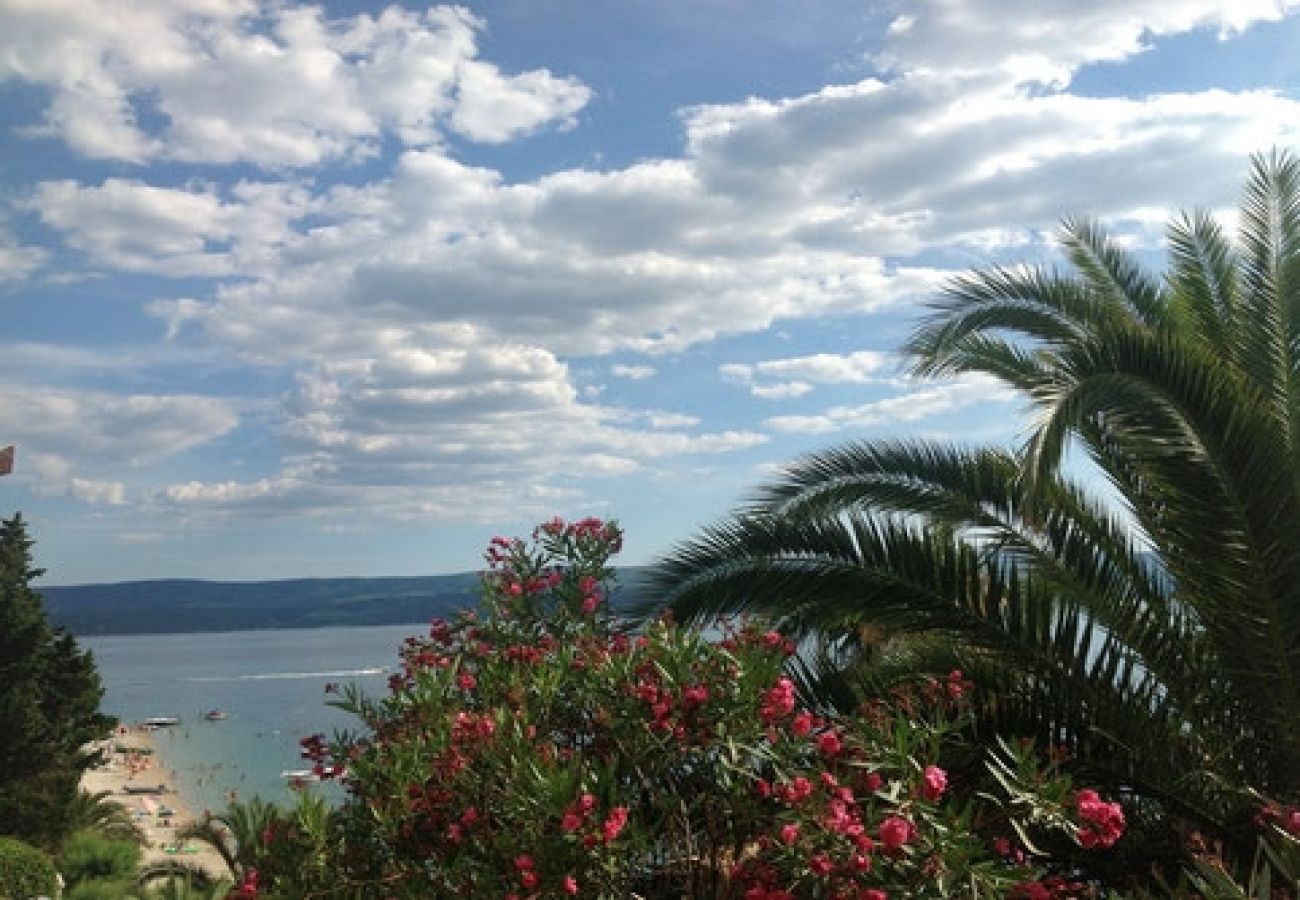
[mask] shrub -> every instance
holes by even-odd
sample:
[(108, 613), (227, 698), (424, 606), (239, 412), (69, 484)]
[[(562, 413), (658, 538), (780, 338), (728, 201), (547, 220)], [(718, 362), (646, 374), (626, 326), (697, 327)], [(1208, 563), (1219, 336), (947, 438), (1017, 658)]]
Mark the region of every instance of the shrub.
[(134, 900), (143, 896), (134, 881), (126, 880), (90, 880), (80, 882), (68, 890), (64, 895), (63, 900)]
[(84, 882), (97, 881), (126, 881), (134, 878), (141, 856), (141, 847), (133, 840), (108, 838), (91, 831), (82, 831), (74, 834), (65, 842), (59, 860), (59, 866), (69, 886), (74, 887)]
[(15, 839), (0, 837), (0, 898), (7, 900), (26, 900), (39, 896), (54, 896), (58, 888), (58, 874), (52, 861), (43, 851)]
[(997, 763), (1002, 802), (980, 805), (971, 786), (955, 798), (940, 757), (961, 739), (961, 708), (968, 686), (959, 673), (869, 704), (852, 718), (825, 717), (803, 707), (783, 669), (794, 643), (754, 622), (731, 628), (716, 642), (662, 620), (633, 635), (606, 613), (609, 564), (622, 539), (616, 526), (590, 519), (570, 524), (555, 520), (536, 529), (532, 541), (495, 539), (489, 549), (482, 616), (467, 612), (406, 641), (386, 696), (375, 700), (349, 688), (338, 705), (355, 713), (367, 729), (362, 734), (305, 738), (302, 746), (321, 778), (342, 777), (350, 795), (333, 822), (331, 883), (364, 896), (627, 897), (855, 898), (981, 896), (1066, 896), (1075, 886), (1030, 863), (1029, 832), (1056, 831), (1077, 846), (1109, 847), (1123, 833), (1122, 811), (1091, 792), (1075, 792), (1065, 777), (1036, 767), (1028, 751)]

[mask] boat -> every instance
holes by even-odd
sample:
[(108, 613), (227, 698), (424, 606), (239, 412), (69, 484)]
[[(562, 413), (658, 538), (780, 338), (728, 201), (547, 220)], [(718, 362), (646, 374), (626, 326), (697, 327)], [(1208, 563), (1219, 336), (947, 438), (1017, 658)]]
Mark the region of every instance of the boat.
[(318, 775), (311, 769), (299, 769), (297, 770), (284, 770), (280, 773), (282, 778), (291, 782), (315, 782), (320, 780)]
[(225, 712), (214, 708), (205, 713), (203, 717), (206, 721), (219, 721), (224, 720), (228, 717)]
[(140, 724), (146, 728), (150, 728), (169, 727), (178, 725), (181, 721), (176, 717), (160, 716), (162, 717), (151, 717), (143, 719)]
[(122, 786), (122, 791), (127, 794), (151, 794), (158, 795), (168, 793), (167, 785), (163, 784), (154, 785), (134, 784), (127, 784)]

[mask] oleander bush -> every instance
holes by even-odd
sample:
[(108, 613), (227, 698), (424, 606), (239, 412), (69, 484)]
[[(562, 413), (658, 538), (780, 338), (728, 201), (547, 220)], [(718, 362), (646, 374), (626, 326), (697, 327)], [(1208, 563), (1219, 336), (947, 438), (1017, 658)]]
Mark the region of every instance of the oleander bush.
[(343, 779), (348, 799), (311, 838), (284, 828), (265, 834), (270, 859), (281, 845), (300, 859), (293, 878), (246, 880), (235, 896), (301, 896), (323, 889), (354, 897), (647, 898), (883, 898), (968, 896), (1067, 897), (1089, 890), (1070, 854), (1103, 853), (1123, 837), (1121, 807), (1073, 784), (1028, 745), (1009, 746), (987, 759), (962, 736), (969, 683), (959, 673), (906, 686), (845, 716), (820, 713), (803, 702), (785, 668), (795, 644), (757, 622), (723, 624), (716, 640), (664, 620), (630, 632), (606, 609), (612, 558), (622, 541), (616, 525), (589, 519), (540, 525), (530, 541), (495, 538), (488, 552), (483, 606), (407, 640), (385, 696), (374, 698), (348, 687), (336, 702), (364, 726), (356, 733), (304, 738), (304, 751), (320, 777)]

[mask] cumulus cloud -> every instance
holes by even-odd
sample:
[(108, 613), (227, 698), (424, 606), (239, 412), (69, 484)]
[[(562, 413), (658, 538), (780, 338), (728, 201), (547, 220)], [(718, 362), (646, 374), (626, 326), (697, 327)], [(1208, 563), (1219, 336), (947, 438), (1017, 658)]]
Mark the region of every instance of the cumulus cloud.
[[(163, 4), (57, 3), (7, 4), (0, 19), (10, 47), (0, 57), (0, 76), (48, 87), (53, 97), (37, 130), (61, 138), (79, 153), (135, 161), (164, 159), (214, 164), (211, 179), (162, 186), (141, 178), (44, 182), (22, 204), (97, 268), (193, 279), (147, 307), (176, 335), (297, 375), (280, 414), (281, 469), (242, 481), (179, 480), (153, 500), (176, 511), (292, 510), (322, 514), (357, 505), (398, 515), (485, 517), (580, 496), (585, 475), (642, 475), (675, 456), (735, 452), (763, 445), (759, 428), (719, 430), (682, 413), (613, 409), (576, 390), (567, 362), (622, 352), (666, 355), (728, 335), (761, 332), (779, 323), (897, 310), (933, 292), (956, 265), (1037, 244), (1062, 215), (1083, 211), (1122, 222), (1147, 222), (1168, 203), (1222, 207), (1235, 197), (1247, 152), (1300, 139), (1300, 102), (1272, 90), (1210, 91), (1131, 97), (1080, 97), (1065, 89), (1080, 65), (1138, 54), (1146, 41), (1200, 27), (1236, 31), (1281, 12), (1273, 3), (1106, 3), (1068, 11), (1051, 4), (919, 3), (891, 28), (878, 61), (892, 68), (885, 76), (803, 93), (681, 110), (682, 153), (604, 171), (568, 169), (517, 182), (457, 157), (447, 134), (489, 144), (572, 124), (592, 94), (586, 85), (542, 69), (510, 75), (477, 56), (478, 20), (460, 8), (387, 11), (331, 20), (314, 7), (191, 0)], [(765, 420), (777, 432), (829, 432), (917, 420), (988, 398), (988, 384), (965, 382), (922, 387), (869, 403)], [(727, 364), (720, 373), (764, 400), (804, 397), (821, 385), (877, 380), (885, 359), (866, 351)], [(343, 183), (293, 169), (366, 156), (395, 143), (401, 146)], [(259, 180), (221, 181), (216, 163), (261, 165)], [(655, 374), (656, 366), (613, 364), (609, 374), (633, 380)]]
[(128, 499), (124, 481), (103, 475), (127, 472), (172, 457), (224, 435), (238, 425), (239, 418), (229, 403), (221, 399), (191, 395), (125, 395), (6, 382), (0, 382), (0, 434), (19, 447), (20, 461), (14, 476), (22, 478), (31, 473), (39, 490), (70, 495), (88, 503), (119, 505)]
[(897, 16), (889, 27), (886, 47), (876, 56), (876, 63), (895, 69), (969, 73), (995, 71), (1019, 81), (1034, 81), (1063, 86), (1082, 64), (1123, 60), (1145, 50), (1156, 38), (1206, 27), (1226, 37), (1260, 22), (1276, 21), (1300, 4), (1293, 0), (1099, 0), (1082, 5), (1063, 0), (1007, 0), (983, 4), (926, 0), (906, 5), (909, 13)]
[(685, 415), (656, 412), (630, 417), (626, 411), (583, 402), (572, 384), (568, 367), (550, 352), (520, 344), (493, 343), (470, 331), (444, 337), (441, 345), (395, 347), (382, 357), (332, 361), (300, 376), (298, 386), (288, 400), (282, 434), (287, 453), (282, 473), (253, 481), (189, 482), (168, 486), (156, 499), (179, 509), (225, 512), (250, 508), (322, 514), (364, 501), (367, 510), (398, 516), (419, 515), (434, 509), (475, 521), (519, 515), (557, 497), (576, 495), (572, 479), (626, 475), (671, 457), (723, 453), (760, 445), (767, 437), (753, 431), (689, 432), (700, 420)]
[(502, 142), (552, 124), (569, 126), (592, 94), (580, 81), (539, 70), (510, 75), (477, 58), (476, 34), (483, 23), (462, 7), (438, 6), (421, 13), (391, 6), (378, 13), (329, 20), (319, 7), (212, 0), (180, 0), (164, 3), (106, 0), (45, 0), (4, 4), (0, 9), (0, 32), (7, 36), (5, 53), (0, 54), (0, 81), (16, 79), (45, 86), (52, 93), (42, 121), (26, 128), (27, 135), (57, 137), (85, 156), (141, 163), (154, 159), (225, 164), (243, 161), (270, 168), (299, 167), (374, 155), (387, 134), (413, 147), (438, 143), (445, 129), (473, 141)]

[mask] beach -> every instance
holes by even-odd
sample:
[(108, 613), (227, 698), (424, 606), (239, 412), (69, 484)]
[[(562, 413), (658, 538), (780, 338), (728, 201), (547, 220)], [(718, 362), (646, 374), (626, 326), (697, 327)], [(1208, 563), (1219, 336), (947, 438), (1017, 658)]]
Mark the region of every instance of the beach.
[[(142, 860), (144, 865), (165, 862), (180, 862), (199, 867), (215, 877), (229, 877), (229, 871), (219, 854), (205, 843), (193, 840), (178, 842), (176, 835), (184, 826), (196, 820), (193, 806), (179, 790), (175, 773), (160, 754), (155, 731), (141, 726), (131, 726), (119, 731), (102, 743), (107, 756), (103, 765), (84, 774), (81, 785), (89, 793), (109, 792), (111, 800), (122, 803), (130, 812), (146, 838)], [(154, 789), (146, 794), (142, 789)]]

